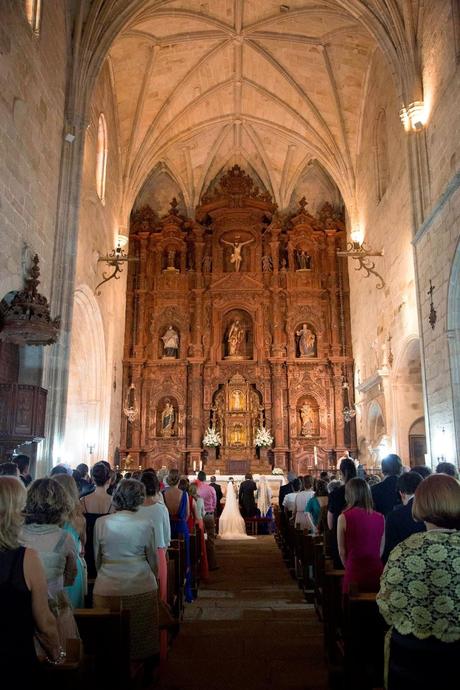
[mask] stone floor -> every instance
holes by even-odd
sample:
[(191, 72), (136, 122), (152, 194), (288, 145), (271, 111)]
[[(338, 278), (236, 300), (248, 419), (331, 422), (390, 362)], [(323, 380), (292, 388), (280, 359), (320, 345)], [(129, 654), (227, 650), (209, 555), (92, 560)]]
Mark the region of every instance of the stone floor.
[(249, 541), (218, 542), (219, 570), (213, 572), (209, 584), (201, 587), (197, 601), (187, 606), (184, 621), (162, 673), (159, 689), (166, 690), (325, 690), (328, 686), (322, 646), (322, 629), (311, 605), (306, 604), (301, 592), (289, 575), (273, 537), (261, 536)]

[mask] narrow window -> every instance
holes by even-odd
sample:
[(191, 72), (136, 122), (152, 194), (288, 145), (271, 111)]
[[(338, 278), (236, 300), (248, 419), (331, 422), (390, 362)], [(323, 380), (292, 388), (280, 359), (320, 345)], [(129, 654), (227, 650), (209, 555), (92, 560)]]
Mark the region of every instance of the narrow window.
[(97, 147), (96, 170), (96, 185), (97, 193), (103, 204), (105, 203), (106, 171), (107, 165), (107, 130), (106, 121), (104, 115), (101, 113), (99, 117), (97, 136)]
[(376, 166), (377, 188), (377, 201), (380, 202), (384, 195), (388, 186), (389, 176), (388, 148), (387, 141), (387, 132), (386, 115), (384, 110), (381, 110), (377, 118), (375, 130), (375, 144)]
[(38, 36), (40, 32), (41, 16), (42, 4), (41, 0), (25, 0), (25, 10), (26, 16), (31, 28), (34, 35)]

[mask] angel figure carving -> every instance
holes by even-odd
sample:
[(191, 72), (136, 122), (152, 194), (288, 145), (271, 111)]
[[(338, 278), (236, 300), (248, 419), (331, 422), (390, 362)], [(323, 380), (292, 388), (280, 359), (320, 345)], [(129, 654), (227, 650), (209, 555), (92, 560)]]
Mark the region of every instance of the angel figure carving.
[(244, 242), (240, 242), (240, 235), (235, 235), (235, 242), (231, 242), (224, 239), (222, 239), (222, 242), (232, 247), (233, 251), (230, 257), (230, 263), (234, 264), (235, 268), (235, 272), (239, 272), (240, 270), (242, 259), (242, 248), (247, 245), (253, 242), (255, 238), (251, 238), (251, 239)]

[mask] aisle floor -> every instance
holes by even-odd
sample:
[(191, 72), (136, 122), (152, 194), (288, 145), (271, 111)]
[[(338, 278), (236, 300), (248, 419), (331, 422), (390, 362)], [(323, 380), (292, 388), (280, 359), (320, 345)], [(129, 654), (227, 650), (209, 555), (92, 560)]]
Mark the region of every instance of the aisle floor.
[(327, 674), (323, 653), (322, 628), (311, 605), (306, 603), (302, 593), (284, 565), (280, 552), (272, 536), (261, 536), (249, 541), (217, 542), (219, 570), (212, 572), (210, 582), (201, 586), (198, 599), (186, 607), (185, 618), (162, 672), (159, 686), (161, 690), (323, 690), (327, 687)]

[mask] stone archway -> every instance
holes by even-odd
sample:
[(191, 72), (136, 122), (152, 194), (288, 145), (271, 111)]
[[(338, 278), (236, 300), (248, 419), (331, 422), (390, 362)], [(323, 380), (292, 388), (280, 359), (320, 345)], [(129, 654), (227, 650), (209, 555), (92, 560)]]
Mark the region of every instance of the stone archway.
[[(460, 447), (460, 244), (459, 242), (452, 264), (449, 285), (447, 312), (447, 328), (449, 355), (449, 365), (451, 378), (452, 394), (452, 404), (454, 427), (454, 435), (457, 454)], [(452, 447), (453, 454), (455, 458), (455, 451)]]
[(414, 453), (410, 446), (410, 431), (416, 421), (424, 417), (423, 395), (420, 348), (420, 341), (416, 335), (407, 340), (396, 363), (393, 383), (394, 405), (394, 416), (397, 452), (399, 452), (404, 464), (408, 464)]
[(86, 285), (81, 285), (76, 290), (74, 296), (74, 308), (70, 355), (68, 396), (65, 439), (62, 459), (69, 462), (74, 466), (81, 462), (91, 464), (106, 457), (108, 437), (108, 409), (109, 401), (106, 392), (106, 357), (103, 324), (99, 307), (90, 288)]

